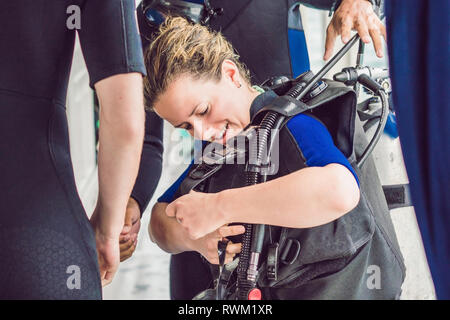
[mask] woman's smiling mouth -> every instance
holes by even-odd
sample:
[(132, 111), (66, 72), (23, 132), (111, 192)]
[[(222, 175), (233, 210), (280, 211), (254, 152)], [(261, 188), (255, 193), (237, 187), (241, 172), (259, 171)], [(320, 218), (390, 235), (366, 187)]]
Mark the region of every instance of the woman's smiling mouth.
[(225, 144), (226, 140), (226, 138), (227, 134), (226, 134), (229, 127), (229, 123), (227, 122), (223, 129), (219, 132), (219, 134), (215, 136), (212, 140), (212, 141), (216, 141)]

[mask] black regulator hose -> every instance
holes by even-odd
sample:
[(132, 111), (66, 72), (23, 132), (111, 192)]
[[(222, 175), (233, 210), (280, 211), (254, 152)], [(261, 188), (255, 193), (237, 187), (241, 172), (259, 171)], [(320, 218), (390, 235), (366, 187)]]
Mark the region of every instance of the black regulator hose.
[[(258, 262), (263, 246), (265, 231), (265, 225), (257, 224), (244, 224), (245, 230), (242, 241), (242, 246), (237, 269), (237, 276), (238, 286), (237, 298), (241, 300), (247, 300), (252, 299), (251, 292), (256, 286)], [(264, 117), (257, 131), (256, 147), (254, 144), (250, 146), (249, 159), (252, 163), (247, 167), (246, 176), (246, 185), (248, 186), (257, 184), (266, 181), (270, 155), (272, 143), (269, 144), (272, 132), (272, 130), (280, 127), (285, 117), (275, 112), (268, 112)]]
[(361, 157), (357, 162), (357, 167), (361, 168), (368, 157), (372, 152), (381, 137), (385, 127), (389, 113), (389, 106), (387, 94), (382, 86), (365, 74), (361, 74), (358, 78), (358, 82), (370, 90), (381, 99), (381, 114), (379, 124), (377, 128), (373, 137), (361, 156)]

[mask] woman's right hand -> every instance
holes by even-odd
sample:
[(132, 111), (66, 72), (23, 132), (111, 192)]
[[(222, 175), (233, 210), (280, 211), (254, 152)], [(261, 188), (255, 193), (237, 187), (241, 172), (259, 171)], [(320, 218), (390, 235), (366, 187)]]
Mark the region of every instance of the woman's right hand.
[(226, 251), (225, 264), (230, 263), (233, 259), (236, 254), (240, 253), (241, 249), (241, 243), (233, 243), (227, 239), (227, 237), (242, 234), (246, 231), (243, 225), (235, 225), (231, 226), (224, 226), (209, 234), (203, 237), (196, 240), (192, 240), (192, 249), (200, 253), (209, 263), (217, 265), (219, 264), (218, 249), (218, 241), (228, 241)]

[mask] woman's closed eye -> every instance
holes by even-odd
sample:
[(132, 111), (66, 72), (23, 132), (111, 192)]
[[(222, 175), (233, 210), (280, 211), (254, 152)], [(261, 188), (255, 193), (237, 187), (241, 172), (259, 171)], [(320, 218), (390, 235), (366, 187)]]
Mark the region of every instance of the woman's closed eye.
[(200, 116), (203, 116), (207, 114), (209, 110), (210, 106), (209, 103), (204, 110), (199, 113)]
[[(186, 122), (185, 121), (184, 125), (174, 126), (177, 128), (185, 129), (185, 130), (189, 131), (193, 129), (193, 127), (190, 123)], [(202, 111), (198, 112), (199, 117), (200, 116), (204, 116), (209, 112), (210, 108), (210, 104), (208, 104)]]

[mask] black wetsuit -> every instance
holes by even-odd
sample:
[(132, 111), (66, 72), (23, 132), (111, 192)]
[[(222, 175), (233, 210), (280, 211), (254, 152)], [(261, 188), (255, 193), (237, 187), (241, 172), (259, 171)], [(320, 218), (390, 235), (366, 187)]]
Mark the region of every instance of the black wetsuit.
[[(59, 0), (13, 0), (0, 3), (0, 186), (0, 299), (101, 299), (101, 286), (93, 231), (77, 192), (70, 155), (65, 103), (76, 33), (78, 32), (89, 73), (91, 87), (98, 81), (115, 74), (134, 72), (144, 73), (141, 45), (136, 26), (134, 0)], [(67, 28), (74, 26), (71, 16), (76, 13), (80, 9), (81, 25), (79, 30)]]

